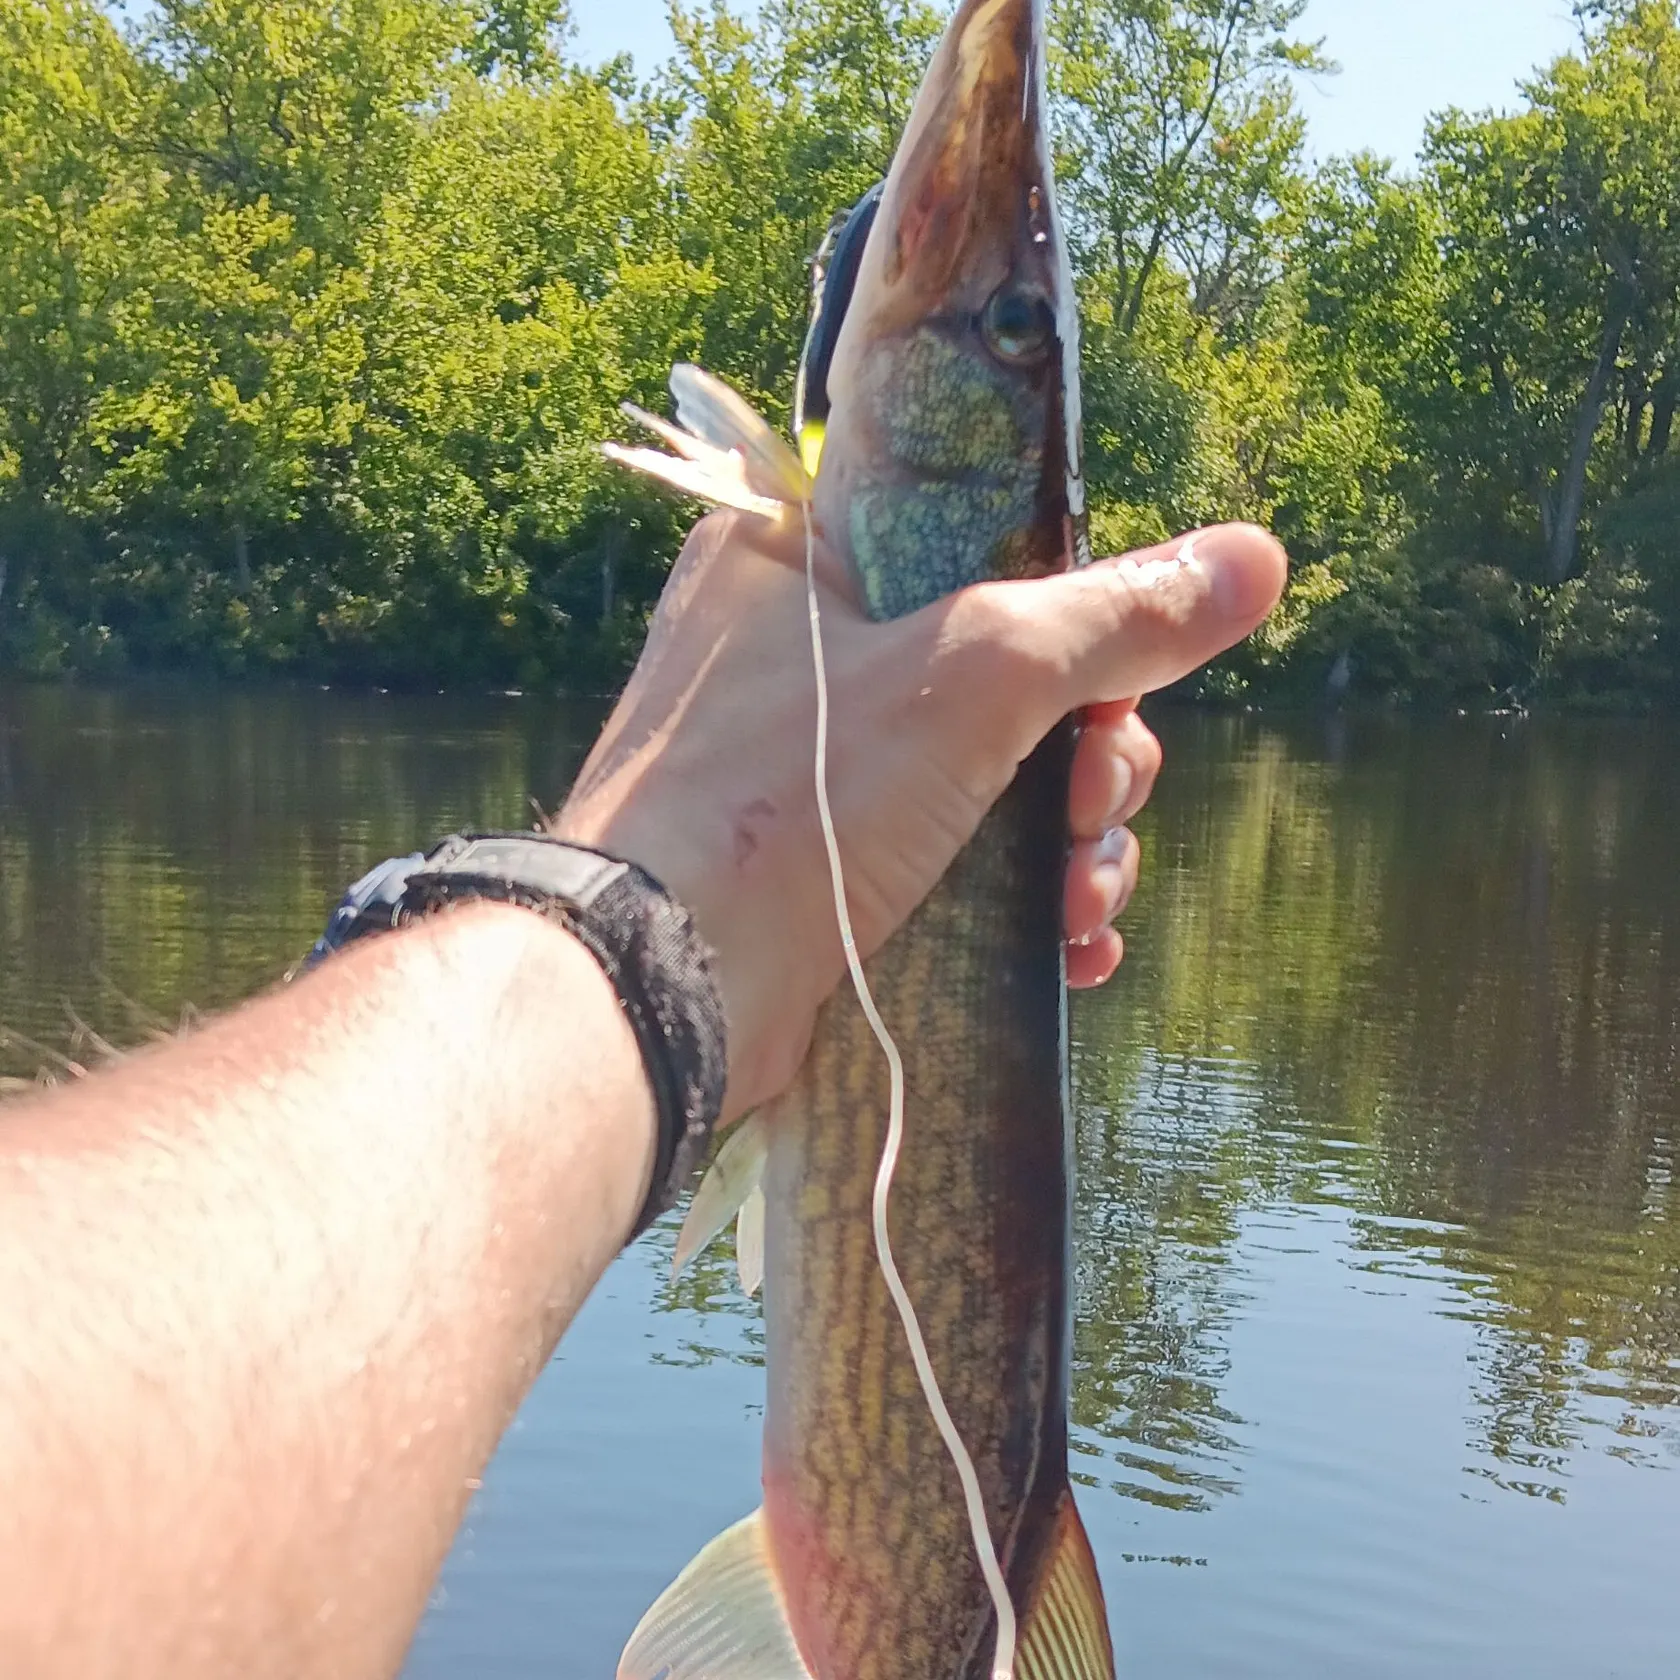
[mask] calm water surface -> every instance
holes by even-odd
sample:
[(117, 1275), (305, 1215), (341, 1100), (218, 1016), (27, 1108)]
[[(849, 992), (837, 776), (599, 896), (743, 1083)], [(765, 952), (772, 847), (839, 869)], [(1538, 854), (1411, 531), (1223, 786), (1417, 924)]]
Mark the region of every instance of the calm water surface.
[[(1146, 859), (1122, 980), (1074, 1014), (1081, 1157), (1074, 1458), (1126, 1675), (1189, 1680), (1410, 1676), (1670, 1680), (1680, 1672), (1680, 871), (1680, 733), (1673, 726), (1502, 722), (1295, 724), (1164, 714), (1169, 766), (1141, 827)], [(51, 1051), (91, 1058), (88, 1028), (129, 1040), (266, 983), (309, 945), (335, 892), (368, 862), (460, 824), (521, 825), (533, 795), (552, 805), (578, 762), (593, 716), (532, 701), (31, 690), (0, 692), (0, 1019), (18, 1035), (0, 1057), (26, 1075)], [(756, 1503), (760, 1324), (722, 1256), (668, 1285), (669, 1226), (617, 1264), (543, 1378), (489, 1473), (412, 1654), (408, 1679), (610, 1676), (622, 1639), (650, 1600), (704, 1541)]]

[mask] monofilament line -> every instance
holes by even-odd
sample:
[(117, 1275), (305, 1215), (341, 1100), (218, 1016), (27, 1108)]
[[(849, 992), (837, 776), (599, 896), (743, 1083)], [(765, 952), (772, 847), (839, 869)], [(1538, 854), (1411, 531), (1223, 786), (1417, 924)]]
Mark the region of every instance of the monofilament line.
[(873, 1238), (879, 1267), (899, 1317), (924, 1397), (961, 1483), (975, 1552), (996, 1612), (997, 1634), (991, 1680), (1012, 1680), (1017, 1637), (1015, 1612), (989, 1530), (976, 1468), (941, 1393), (920, 1325), (892, 1252), (887, 1217), (890, 1192), (903, 1139), (905, 1084), (901, 1054), (875, 1003), (858, 954), (849, 913), (842, 862), (829, 799), (827, 769), (829, 703), (814, 558), (814, 533), (809, 499), (800, 504), (804, 526), (806, 594), (816, 686), (815, 789), (846, 965), (863, 1013), (886, 1058), (890, 1076), (888, 1124), (872, 1197)]

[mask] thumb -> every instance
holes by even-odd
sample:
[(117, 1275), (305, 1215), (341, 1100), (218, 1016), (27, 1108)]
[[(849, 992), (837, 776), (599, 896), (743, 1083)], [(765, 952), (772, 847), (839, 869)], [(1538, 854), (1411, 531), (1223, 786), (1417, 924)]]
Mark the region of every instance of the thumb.
[(1256, 525), (1229, 524), (1199, 530), (1169, 543), (1050, 578), (996, 586), (1014, 592), (1009, 638), (1029, 669), (1041, 674), (1044, 713), (1051, 719), (1085, 706), (1143, 694), (1176, 682), (1246, 636), (1262, 622), (1282, 595), (1288, 565), (1282, 545)]

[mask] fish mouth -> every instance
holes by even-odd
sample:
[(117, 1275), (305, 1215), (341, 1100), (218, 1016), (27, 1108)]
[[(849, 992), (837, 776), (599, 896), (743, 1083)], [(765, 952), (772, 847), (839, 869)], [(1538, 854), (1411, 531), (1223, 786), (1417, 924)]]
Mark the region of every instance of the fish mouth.
[(894, 301), (888, 313), (906, 321), (941, 303), (974, 309), (1006, 278), (1028, 279), (1033, 269), (1048, 290), (1056, 246), (1049, 150), (1045, 126), (1045, 21), (1043, 0), (962, 0), (929, 67), (886, 184), (873, 242), (881, 264), (877, 277)]
[(888, 617), (985, 577), (1034, 575), (1084, 561), (1077, 296), (1055, 199), (1047, 121), (1044, 0), (961, 0), (926, 73), (881, 196), (824, 380), (830, 407), (813, 505), (824, 534), (849, 558), (871, 612)]

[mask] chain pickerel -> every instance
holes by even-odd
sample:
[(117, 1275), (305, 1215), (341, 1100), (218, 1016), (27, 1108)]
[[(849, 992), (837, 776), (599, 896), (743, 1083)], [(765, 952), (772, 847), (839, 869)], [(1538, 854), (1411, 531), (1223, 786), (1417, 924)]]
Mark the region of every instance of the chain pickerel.
[[(927, 72), (886, 182), (859, 205), (830, 250), (800, 374), (799, 457), (734, 393), (691, 366), (672, 373), (680, 427), (638, 413), (677, 453), (609, 448), (613, 456), (709, 498), (776, 517), (796, 508), (847, 561), (860, 603), (877, 619), (908, 613), (975, 581), (1052, 573), (1088, 559), (1081, 474), (1077, 310), (1052, 175), (1046, 113), (1043, 0), (962, 0)], [(984, 1680), (998, 1624), (973, 1543), (957, 1474), (925, 1401), (872, 1242), (871, 1199), (888, 1116), (888, 1067), (850, 989), (828, 1001), (794, 1087), (727, 1136), (679, 1238), (678, 1263), (739, 1215), (737, 1252), (745, 1284), (763, 1283), (767, 1385), (762, 1507), (708, 1544), (643, 1618), (621, 1658), (621, 1680)], [(929, 898), (866, 967), (870, 988), (905, 1064), (906, 1128), (890, 1205), (891, 1242), (948, 1408), (976, 1469), (992, 1539), (1019, 1625), (1019, 1680), (1112, 1680), (1113, 1657), (1102, 1590), (1067, 1479), (1072, 1154), (1061, 911), (1072, 725), (1035, 751)]]

